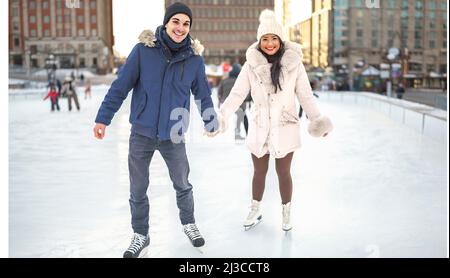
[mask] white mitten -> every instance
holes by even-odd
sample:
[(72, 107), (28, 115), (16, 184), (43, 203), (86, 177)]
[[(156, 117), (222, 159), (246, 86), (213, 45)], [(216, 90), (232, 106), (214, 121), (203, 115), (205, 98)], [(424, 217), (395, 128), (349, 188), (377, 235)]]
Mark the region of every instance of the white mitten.
[(333, 130), (333, 126), (331, 121), (328, 117), (324, 116), (321, 116), (316, 119), (310, 122), (309, 126), (308, 127), (308, 131), (312, 137), (321, 137), (329, 133)]

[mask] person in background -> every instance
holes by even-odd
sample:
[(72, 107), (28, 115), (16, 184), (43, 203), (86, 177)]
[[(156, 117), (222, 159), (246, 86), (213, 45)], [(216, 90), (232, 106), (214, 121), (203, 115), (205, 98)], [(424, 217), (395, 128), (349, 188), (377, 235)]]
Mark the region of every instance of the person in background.
[(85, 89), (85, 95), (84, 99), (90, 98), (89, 99), (93, 98), (92, 97), (91, 92), (91, 80), (89, 79), (86, 80)]
[(52, 112), (56, 110), (55, 109), (58, 111), (60, 111), (59, 100), (58, 102), (59, 95), (54, 84), (55, 83), (50, 83), (49, 87), (49, 91), (47, 95), (43, 98), (44, 101), (49, 98), (50, 98), (51, 104), (51, 110)]
[[(221, 81), (218, 87), (218, 97), (219, 107), (225, 100), (228, 96), (241, 70), (242, 66), (238, 63), (232, 64), (232, 68), (227, 77)], [(236, 113), (237, 119), (235, 130), (235, 139), (240, 140), (245, 139), (240, 135), (241, 131), (241, 126), (243, 123), (247, 134), (248, 130), (248, 120), (245, 112), (247, 105), (247, 101), (244, 101)]]

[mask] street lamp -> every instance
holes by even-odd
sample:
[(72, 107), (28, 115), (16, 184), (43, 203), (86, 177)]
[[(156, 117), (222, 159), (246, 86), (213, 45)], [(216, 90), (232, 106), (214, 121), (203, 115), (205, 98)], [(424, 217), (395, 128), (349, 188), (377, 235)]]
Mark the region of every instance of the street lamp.
[(46, 60), (46, 66), (48, 81), (49, 83), (52, 82), (54, 83), (56, 78), (56, 62), (55, 58), (53, 54), (50, 54)]
[(393, 77), (393, 64), (398, 57), (400, 53), (399, 49), (394, 47), (393, 47), (388, 50), (388, 53), (386, 57), (388, 61), (389, 65), (389, 72), (387, 84), (387, 95), (388, 97), (392, 97)]

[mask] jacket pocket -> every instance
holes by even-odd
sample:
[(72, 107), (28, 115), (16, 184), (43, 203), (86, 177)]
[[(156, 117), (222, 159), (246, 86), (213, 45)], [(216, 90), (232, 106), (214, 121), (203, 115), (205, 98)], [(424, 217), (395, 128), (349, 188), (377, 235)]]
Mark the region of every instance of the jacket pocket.
[(297, 124), (299, 121), (299, 116), (289, 111), (285, 110), (283, 110), (281, 114), (280, 120), (280, 124), (284, 126), (284, 125), (291, 124)]
[(137, 113), (136, 119), (138, 119), (144, 111), (147, 104), (147, 99), (148, 97), (146, 92), (144, 92), (144, 96), (140, 103), (138, 104)]

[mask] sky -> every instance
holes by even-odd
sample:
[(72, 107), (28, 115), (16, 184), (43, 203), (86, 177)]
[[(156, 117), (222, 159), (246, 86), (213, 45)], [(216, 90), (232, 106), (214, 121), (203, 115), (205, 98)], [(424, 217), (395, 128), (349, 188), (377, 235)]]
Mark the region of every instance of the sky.
[(155, 30), (157, 26), (162, 24), (164, 13), (164, 0), (154, 0), (150, 1), (146, 0), (113, 0), (113, 24), (115, 40), (115, 50), (119, 52), (123, 56), (128, 56), (128, 55), (133, 47), (138, 41), (138, 37), (144, 29), (150, 29)]
[[(134, 0), (130, 1), (126, 0), (113, 0), (113, 18), (115, 42), (115, 50), (119, 52), (121, 56), (128, 56), (131, 50), (136, 43), (139, 35), (144, 29), (150, 29), (154, 30), (162, 23), (164, 14), (164, 0), (154, 0), (150, 1), (146, 0)], [(297, 22), (308, 17), (311, 11), (310, 2), (302, 0), (292, 0), (292, 20)]]

